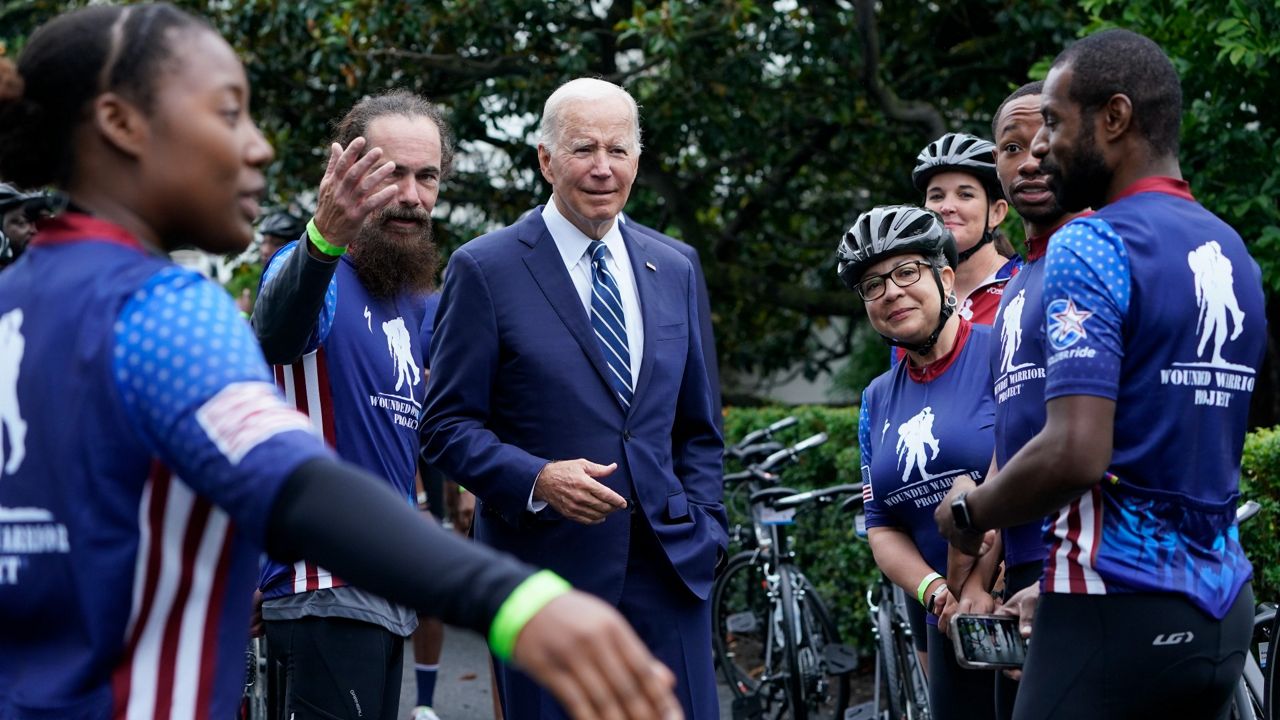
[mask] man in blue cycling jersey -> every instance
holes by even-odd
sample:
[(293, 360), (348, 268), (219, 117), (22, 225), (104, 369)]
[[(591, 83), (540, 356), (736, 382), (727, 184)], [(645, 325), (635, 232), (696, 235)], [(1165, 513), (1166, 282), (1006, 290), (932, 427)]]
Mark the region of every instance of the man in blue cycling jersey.
[[(1007, 284), (993, 323), (993, 342), (989, 360), (994, 381), (995, 419), (995, 450), (992, 475), (1043, 428), (1045, 419), (1044, 391), (1046, 358), (1045, 319), (1042, 304), (1046, 252), (1051, 235), (1079, 214), (1065, 211), (1054, 197), (1039, 158), (1031, 152), (1032, 140), (1043, 125), (1040, 109), (1044, 82), (1035, 80), (1018, 88), (1001, 103), (992, 120), (992, 135), (996, 144), (996, 171), (1006, 197), (1021, 217), (1027, 241), (1026, 265)], [(1030, 587), (1037, 592), (1048, 549), (1041, 532), (1042, 517), (1002, 531), (1001, 538), (1003, 547), (1005, 598)], [(996, 692), (997, 718), (1011, 718), (1018, 684), (1000, 675)], [(988, 587), (989, 573), (979, 585)]]
[(1072, 220), (1054, 235), (1046, 255), (1042, 304), (1047, 345), (1045, 427), (980, 487), (959, 481), (935, 514), (940, 530), (959, 550), (978, 555), (989, 538), (982, 532), (1048, 516), (1045, 535), (1049, 548), (1032, 642), (1014, 718), (1219, 717), (1239, 676), (1251, 634), (1251, 568), (1239, 544), (1234, 515), (1249, 400), (1266, 343), (1260, 271), (1237, 233), (1195, 201), (1177, 163), (1182, 91), (1174, 66), (1154, 42), (1126, 30), (1107, 30), (1083, 39), (1059, 54), (1045, 82), (1041, 103), (1044, 125), (1031, 144), (1058, 201), (1067, 212), (1097, 207), (1096, 215)]

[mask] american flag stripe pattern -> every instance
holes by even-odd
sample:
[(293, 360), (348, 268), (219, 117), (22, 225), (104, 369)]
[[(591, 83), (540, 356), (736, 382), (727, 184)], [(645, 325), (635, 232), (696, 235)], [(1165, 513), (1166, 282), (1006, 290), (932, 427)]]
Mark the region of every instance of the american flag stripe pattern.
[(1045, 571), (1044, 592), (1083, 594), (1106, 594), (1106, 584), (1095, 569), (1101, 537), (1103, 508), (1101, 486), (1095, 485), (1089, 491), (1059, 510), (1050, 517), (1053, 539)]
[(134, 576), (133, 599), (122, 658), (113, 673), (113, 718), (120, 720), (205, 720), (212, 702), (216, 672), (219, 623), (231, 559), (232, 526), (226, 513), (195, 493), (159, 463), (155, 463), (139, 502), (139, 545)]
[[(278, 387), (285, 397), (285, 401), (307, 417), (312, 427), (322, 435), (329, 448), (336, 447), (336, 437), (329, 377), (325, 352), (322, 348), (305, 355), (292, 365), (275, 365), (273, 371)], [(299, 593), (341, 586), (345, 583), (314, 563), (303, 560), (295, 563), (293, 567), (292, 589), (294, 593)]]

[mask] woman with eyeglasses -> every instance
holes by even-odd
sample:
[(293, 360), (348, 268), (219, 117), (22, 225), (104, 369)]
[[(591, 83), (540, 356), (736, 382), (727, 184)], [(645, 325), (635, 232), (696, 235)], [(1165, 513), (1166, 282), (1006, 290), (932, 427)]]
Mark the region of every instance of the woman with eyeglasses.
[(993, 450), (994, 409), (988, 355), (990, 328), (970, 323), (956, 312), (955, 277), (956, 247), (954, 238), (938, 216), (928, 210), (906, 205), (878, 207), (861, 215), (838, 246), (840, 278), (863, 299), (869, 321), (886, 342), (905, 351), (905, 359), (874, 380), (863, 393), (859, 421), (859, 437), (868, 539), (877, 565), (891, 581), (919, 600), (927, 612), (928, 683), (933, 719), (993, 718), (992, 672), (961, 669), (956, 663), (952, 647), (938, 630), (938, 616), (955, 601), (943, 578), (947, 568), (947, 546), (933, 522), (933, 510), (959, 476), (983, 477)]

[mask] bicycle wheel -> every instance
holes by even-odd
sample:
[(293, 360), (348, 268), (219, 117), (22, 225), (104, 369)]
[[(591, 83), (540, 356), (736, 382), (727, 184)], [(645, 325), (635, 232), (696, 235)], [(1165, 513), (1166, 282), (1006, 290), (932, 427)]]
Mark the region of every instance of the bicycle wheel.
[(265, 638), (251, 638), (246, 651), (246, 677), (240, 716), (244, 720), (267, 720), (267, 660), (265, 656)]
[(1280, 613), (1276, 613), (1267, 627), (1266, 635), (1258, 645), (1259, 660), (1263, 677), (1263, 705), (1260, 717), (1270, 720), (1275, 720), (1280, 715), (1277, 711), (1276, 704), (1275, 690), (1278, 674), (1276, 670), (1276, 657), (1277, 643), (1280, 639)]
[(849, 675), (856, 663), (856, 657), (851, 650), (840, 643), (838, 632), (820, 596), (810, 582), (797, 570), (791, 570), (797, 619), (793, 635), (796, 641), (803, 701), (808, 717), (823, 720), (843, 718), (850, 694)]
[(726, 682), (735, 697), (735, 705), (746, 707), (748, 716), (758, 714), (767, 718), (778, 718), (785, 714), (787, 705), (784, 681), (786, 674), (782, 652), (784, 644), (780, 635), (782, 624), (775, 611), (779, 607), (770, 596), (763, 565), (755, 563), (755, 554), (747, 552), (735, 555), (715, 582), (712, 594), (713, 649)]
[(1230, 711), (1227, 717), (1231, 720), (1256, 720), (1259, 716), (1255, 711), (1251, 694), (1243, 677), (1236, 685), (1233, 691)]
[(893, 718), (906, 718), (906, 709), (908, 705), (905, 692), (903, 661), (899, 656), (895, 619), (896, 613), (891, 589), (882, 583), (878, 597), (876, 620), (876, 631), (883, 686), (887, 699), (886, 704)]
[(805, 694), (804, 674), (799, 645), (800, 610), (798, 604), (798, 584), (797, 571), (789, 566), (783, 565), (778, 568), (778, 588), (782, 646), (785, 668), (784, 686), (787, 702), (792, 720), (807, 720), (808, 716)]
[(879, 650), (884, 660), (882, 664), (888, 696), (888, 706), (894, 718), (906, 718), (910, 720), (925, 720), (930, 717), (927, 681), (910, 635), (910, 624), (905, 612), (906, 595), (900, 589), (885, 582), (881, 587), (877, 618)]

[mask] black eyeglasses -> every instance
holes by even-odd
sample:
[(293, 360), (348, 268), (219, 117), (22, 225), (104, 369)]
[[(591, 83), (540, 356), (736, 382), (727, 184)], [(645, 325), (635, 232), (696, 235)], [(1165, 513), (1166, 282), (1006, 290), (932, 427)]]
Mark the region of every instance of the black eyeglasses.
[(917, 260), (905, 262), (893, 268), (888, 272), (864, 278), (857, 286), (857, 290), (862, 299), (867, 302), (876, 300), (883, 296), (887, 287), (887, 279), (891, 279), (898, 288), (905, 288), (914, 284), (920, 280), (922, 273), (921, 267), (931, 267), (930, 263)]

